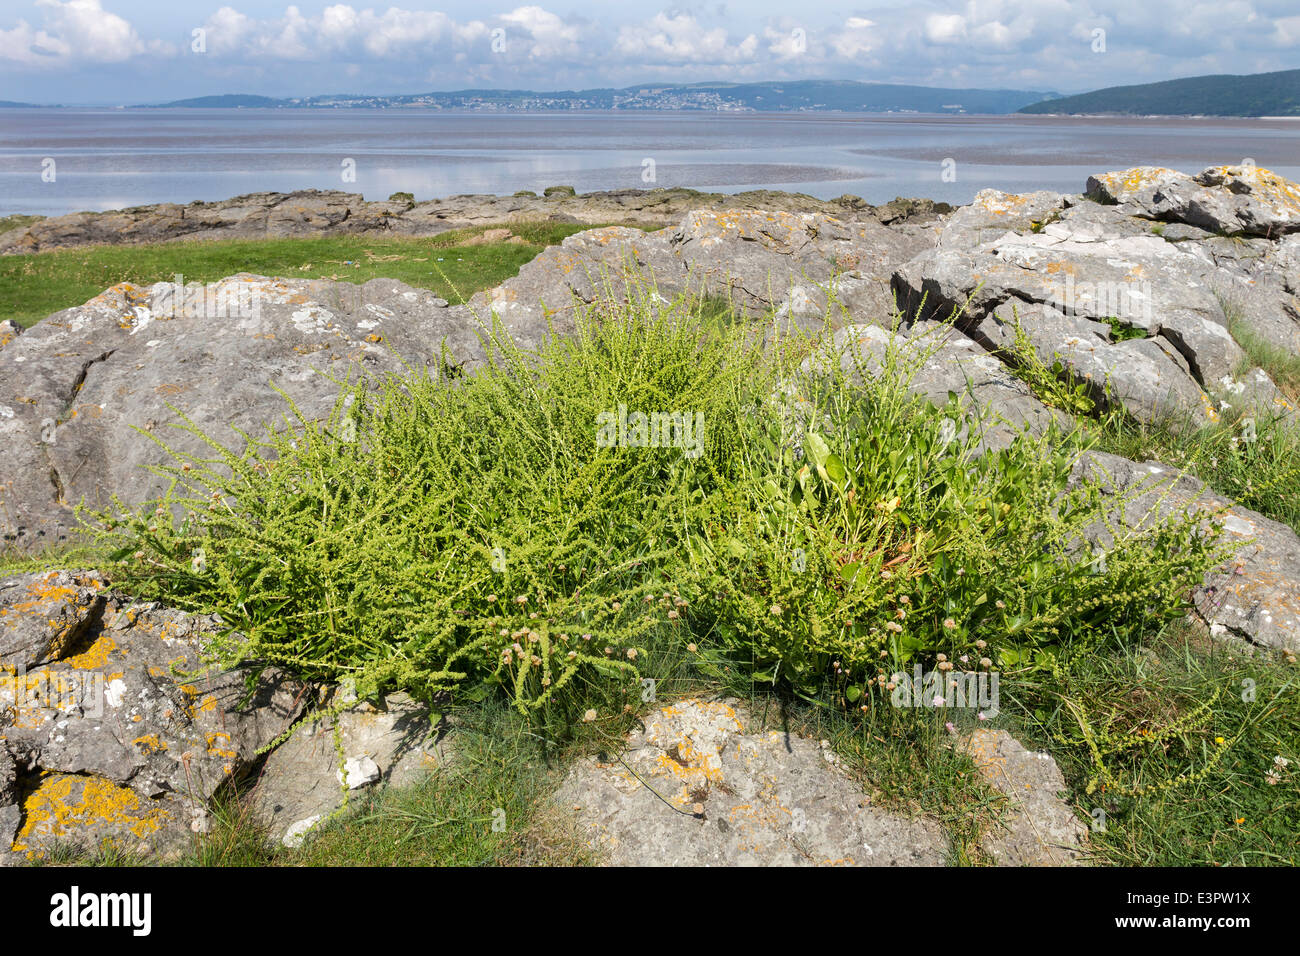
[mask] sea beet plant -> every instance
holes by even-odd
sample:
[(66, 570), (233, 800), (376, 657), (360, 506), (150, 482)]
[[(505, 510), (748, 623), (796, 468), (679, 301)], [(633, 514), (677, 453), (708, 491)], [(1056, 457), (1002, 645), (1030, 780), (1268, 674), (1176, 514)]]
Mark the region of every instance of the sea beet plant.
[[(1035, 668), (1141, 632), (1150, 622), (1181, 613), (1188, 590), (1215, 558), (1214, 538), (1188, 517), (1121, 534), (1109, 552), (1093, 554), (1084, 537), (1116, 504), (1091, 485), (1069, 486), (1070, 460), (1048, 437), (1021, 436), (1005, 451), (983, 452), (956, 399), (941, 409), (908, 397), (906, 382), (914, 367), (890, 352), (884, 373), (796, 366), (811, 344), (787, 348), (775, 325), (759, 348), (751, 325), (701, 320), (702, 299), (665, 302), (654, 290), (632, 287), (627, 302), (603, 300), (575, 311), (576, 331), (530, 354), (493, 326), (489, 362), (471, 376), (448, 381), (422, 373), (344, 387), (329, 419), (313, 422), (290, 404), (285, 423), (231, 449), (205, 438), (210, 455), (172, 454), (167, 495), (145, 506), (84, 513), (113, 550), (112, 574), (126, 590), (194, 611), (220, 613), (231, 633), (212, 647), (217, 663), (283, 667), (309, 680), (354, 682), (361, 696), (401, 687), (421, 697), (504, 692), (521, 711), (581, 715), (592, 687), (628, 686), (687, 643), (700, 661), (804, 694), (834, 686), (851, 703), (889, 686), (892, 671), (918, 662), (944, 669)], [(620, 408), (689, 413), (705, 424), (698, 457), (677, 446), (600, 441), (600, 423)]]
[[(502, 686), (521, 708), (538, 708), (565, 695), (571, 683), (634, 678), (662, 609), (642, 599), (671, 591), (675, 553), (685, 529), (700, 524), (708, 498), (737, 477), (737, 448), (747, 392), (761, 387), (763, 352), (739, 347), (744, 330), (706, 332), (687, 301), (664, 307), (645, 289), (640, 303), (583, 310), (572, 339), (553, 338), (540, 357), (526, 353), (495, 328), (489, 363), (468, 379), (442, 380), (424, 374), (344, 387), (328, 421), (310, 421), (291, 404), (287, 427), (251, 436), (239, 451), (208, 440), (209, 457), (181, 454), (160, 471), (173, 480), (167, 496), (134, 513), (119, 506), (94, 518), (116, 550), (115, 576), (132, 590), (186, 609), (217, 612), (241, 637), (214, 646), (218, 660), (284, 667), (308, 679), (353, 682), (362, 696), (401, 686), (424, 698), (455, 689), (482, 694), (484, 686)], [(598, 448), (598, 421), (622, 407), (689, 413), (706, 424), (698, 457), (678, 447)]]

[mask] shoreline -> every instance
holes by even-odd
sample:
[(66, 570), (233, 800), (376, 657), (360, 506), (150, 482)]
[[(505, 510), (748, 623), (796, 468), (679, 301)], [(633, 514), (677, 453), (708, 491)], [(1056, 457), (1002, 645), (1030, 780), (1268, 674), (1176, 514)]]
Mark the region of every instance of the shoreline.
[(416, 202), (409, 193), (393, 193), (387, 200), (366, 201), (361, 194), (329, 190), (247, 193), (223, 200), (152, 204), (98, 212), (81, 212), (51, 217), (36, 217), (20, 214), (0, 217), (0, 256), (32, 254), (56, 249), (103, 245), (135, 245), (192, 240), (294, 238), (350, 235), (419, 238), (459, 229), (534, 221), (597, 225), (620, 224), (661, 228), (674, 225), (689, 211), (756, 210), (827, 215), (846, 220), (870, 219), (888, 225), (911, 221), (932, 221), (957, 207), (925, 198), (897, 197), (888, 203), (874, 206), (852, 193), (827, 201), (802, 193), (763, 189), (734, 193), (714, 193), (682, 188), (632, 189), (578, 193), (570, 186), (550, 186), (540, 194), (524, 189), (512, 195), (468, 194)]

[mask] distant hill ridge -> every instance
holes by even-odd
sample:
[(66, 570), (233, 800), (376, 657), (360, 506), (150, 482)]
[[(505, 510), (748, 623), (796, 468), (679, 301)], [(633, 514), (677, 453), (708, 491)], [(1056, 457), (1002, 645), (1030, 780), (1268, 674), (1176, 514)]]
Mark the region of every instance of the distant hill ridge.
[(1038, 91), (933, 88), (923, 86), (836, 81), (809, 80), (785, 82), (661, 84), (643, 84), (626, 88), (547, 91), (473, 89), (457, 91), (386, 95), (334, 94), (284, 99), (236, 94), (200, 97), (142, 106), (160, 108), (418, 108), (511, 111), (558, 109), (690, 110), (756, 112), (821, 111), (870, 112), (967, 113), (1005, 114), (1058, 94)]
[(1300, 116), (1300, 69), (1250, 75), (1208, 75), (1137, 85), (1113, 87), (1024, 106), (1017, 111), (1026, 114), (1221, 116), (1255, 117), (1266, 116)]

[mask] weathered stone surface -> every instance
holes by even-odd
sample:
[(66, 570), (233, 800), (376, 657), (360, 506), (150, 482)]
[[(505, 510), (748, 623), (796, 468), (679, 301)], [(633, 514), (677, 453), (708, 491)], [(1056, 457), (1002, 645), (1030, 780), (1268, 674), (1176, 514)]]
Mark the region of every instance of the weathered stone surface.
[(1189, 184), (1193, 180), (1189, 175), (1164, 167), (1141, 166), (1122, 171), (1102, 173), (1088, 177), (1084, 193), (1088, 198), (1111, 204), (1123, 203), (1165, 186), (1177, 183)]
[(97, 572), (70, 572), (54, 570), (40, 575), (26, 575), (0, 580), (0, 666), (16, 669), (37, 667), (65, 656), (81, 639), (102, 610), (104, 602), (104, 580)]
[(1128, 170), (1099, 174), (1088, 179), (1086, 194), (1091, 198), (1127, 206), (1125, 211), (1151, 219), (1194, 227), (1212, 234), (1239, 234), (1275, 237), (1300, 230), (1300, 191), (1296, 185), (1268, 170), (1254, 166), (1211, 166), (1194, 177), (1172, 170), (1156, 167), (1136, 167)]
[(1282, 220), (1291, 215), (1285, 197), (1298, 188), (1266, 172), (1206, 173), (1196, 179), (1166, 170), (1143, 168), (1093, 177), (1088, 188), (1094, 196), (1119, 205), (1100, 205), (1067, 197), (992, 195), (953, 214), (942, 228), (938, 243), (900, 268), (893, 277), (893, 289), (907, 320), (947, 319), (959, 310), (958, 327), (987, 349), (1000, 350), (1009, 362), (1018, 322), (1038, 356), (1049, 365), (1059, 359), (1074, 380), (1090, 382), (1096, 392), (1146, 422), (1170, 415), (1180, 421), (1215, 421), (1221, 379), (1233, 375), (1245, 356), (1227, 329), (1232, 321), (1242, 321), (1268, 343), (1300, 353), (1300, 275), (1294, 267), (1292, 246), (1276, 240), (1283, 228), (1273, 221), (1268, 239), (1226, 240), (1207, 232), (1178, 237), (1155, 234), (1146, 217), (1176, 223), (1188, 218), (1162, 202), (1164, 191), (1187, 187), (1209, 194), (1250, 221), (1263, 222), (1265, 204)]
[(439, 345), (446, 343), (450, 362), (473, 365), (482, 358), (477, 322), (466, 308), (449, 308), (432, 294), (386, 278), (357, 286), (339, 282), (271, 279), (242, 275), (206, 286), (187, 303), (179, 302), (168, 283), (146, 288), (122, 283), (83, 305), (46, 318), (0, 352), (0, 438), (9, 452), (0, 458), (0, 549), (31, 550), (63, 542), (77, 525), (71, 509), (80, 501), (105, 506), (114, 493), (135, 504), (162, 491), (165, 481), (146, 470), (168, 459), (151, 434), (188, 453), (203, 447), (194, 437), (167, 426), (185, 414), (217, 441), (241, 445), (235, 427), (259, 432), (287, 410), (279, 387), (311, 418), (325, 418), (337, 398), (340, 380), (423, 368), (438, 361)]
[(0, 322), (0, 348), (2, 348), (14, 340), (24, 330), (15, 322), (7, 319)]
[[(676, 224), (687, 211), (732, 209), (818, 213), (843, 218), (874, 219), (877, 211), (854, 196), (828, 202), (800, 194), (763, 190), (732, 194), (702, 193), (687, 189), (631, 189), (576, 195), (566, 190), (539, 197), (532, 193), (509, 196), (463, 195), (417, 203), (404, 200), (368, 202), (353, 192), (307, 190), (290, 193), (251, 193), (223, 201), (149, 205), (100, 213), (86, 212), (51, 218), (0, 234), (0, 254), (20, 254), (91, 244), (126, 244), (194, 239), (274, 238), (348, 234), (408, 236), (429, 236), (452, 229), (487, 224), (509, 225), (520, 220), (545, 220), (593, 224), (630, 221), (665, 226)], [(881, 208), (881, 221), (895, 222), (932, 220), (951, 207), (930, 201), (897, 199)]]
[(913, 325), (907, 336), (873, 325), (852, 325), (834, 332), (821, 352), (802, 363), (804, 372), (830, 363), (854, 378), (862, 374), (878, 377), (892, 347), (897, 365), (909, 375), (909, 391), (939, 407), (947, 405), (949, 392), (956, 393), (968, 413), (957, 435), (964, 438), (967, 429), (974, 425), (979, 435), (978, 446), (994, 450), (1009, 446), (1017, 434), (1025, 431), (1041, 436), (1054, 421), (1067, 425), (1067, 417), (1044, 406), (1009, 369), (951, 326), (925, 321)]
[(633, 733), (621, 758), (583, 760), (569, 774), (553, 798), (559, 807), (576, 811), (580, 824), (590, 830), (591, 842), (614, 865), (670, 866), (675, 865), (943, 865), (950, 845), (934, 822), (907, 819), (872, 807), (869, 798), (836, 766), (834, 754), (818, 742), (777, 732), (745, 733), (740, 713), (726, 703), (687, 700), (661, 708), (646, 719), (644, 732)]
[(1004, 826), (986, 835), (982, 845), (985, 852), (1000, 866), (1053, 866), (1074, 865), (1083, 859), (1088, 830), (1060, 795), (1068, 790), (1060, 770), (1049, 754), (1029, 750), (1004, 730), (977, 729), (962, 743), (989, 784), (1008, 798), (1011, 805), (1008, 817), (1003, 820)]
[(1195, 181), (1203, 190), (1193, 190), (1185, 186), (1172, 192), (1166, 204), (1155, 203), (1154, 211), (1158, 217), (1173, 219), (1218, 232), (1271, 236), (1300, 231), (1300, 190), (1297, 185), (1260, 166), (1210, 166), (1195, 177)]
[[(908, 318), (948, 320), (958, 309), (957, 326), (986, 348), (1005, 352), (1010, 362), (1018, 324), (1040, 360), (1049, 366), (1058, 360), (1077, 381), (1091, 381), (1102, 399), (1103, 390), (1137, 417), (1150, 421), (1167, 414), (1183, 414), (1206, 420), (1209, 397), (1185, 367), (1157, 342), (1146, 338), (1115, 341), (1104, 320), (1114, 315), (1106, 305), (1099, 305), (1094, 294), (1077, 295), (1073, 275), (1096, 276), (1087, 285), (1122, 292), (1133, 310), (1126, 323), (1156, 332), (1157, 316), (1176, 308), (1190, 312), (1219, 308), (1208, 292), (1197, 301), (1159, 302), (1151, 309), (1135, 305), (1148, 295), (1166, 296), (1170, 285), (1162, 280), (1128, 290), (1134, 275), (1159, 269), (1158, 257), (1173, 247), (1154, 237), (1069, 245), (1048, 234), (1009, 235), (972, 252), (955, 251), (943, 245), (912, 260), (894, 275), (895, 290)], [(1140, 273), (1132, 260), (1145, 254), (1145, 268)], [(1140, 244), (1142, 248), (1122, 248), (1126, 244)]]
[(1011, 194), (992, 189), (985, 189), (977, 193), (971, 204), (958, 208), (943, 224), (939, 240), (940, 244), (964, 247), (975, 246), (998, 239), (1009, 232), (1028, 232), (1056, 219), (1066, 205), (1065, 197), (1051, 192), (1041, 191), (1025, 194)]
[[(582, 232), (543, 252), (504, 285), (475, 296), (470, 305), (479, 313), (496, 312), (522, 341), (531, 343), (549, 320), (561, 320), (573, 304), (607, 297), (616, 301), (651, 290), (660, 297), (669, 297), (687, 290), (726, 297), (737, 307), (752, 313), (775, 309), (779, 320), (806, 328), (820, 327), (828, 317), (836, 324), (871, 321), (889, 325), (895, 310), (888, 279), (897, 266), (934, 242), (935, 233), (919, 227), (886, 228), (873, 222), (846, 222), (820, 215), (732, 210), (719, 212), (690, 212), (678, 227), (648, 234), (620, 226)], [(642, 288), (630, 292), (629, 277)]]
[[(269, 755), (250, 799), (274, 839), (290, 847), (298, 847), (313, 828), (345, 807), (345, 790), (354, 791), (381, 782), (389, 786), (406, 786), (444, 765), (453, 755), (445, 729), (433, 727), (429, 708), (400, 693), (387, 696), (378, 707), (366, 702), (357, 703), (334, 718), (326, 716), (305, 720), (296, 727), (292, 736)], [(335, 727), (339, 730), (342, 759), (335, 745)]]
[[(257, 752), (286, 730), (299, 711), (299, 688), (270, 669), (249, 685), (245, 673), (207, 670), (204, 665), (204, 647), (221, 626), (215, 621), (150, 604), (128, 603), (110, 591), (98, 596), (94, 617), (84, 624), (74, 644), (60, 643), (53, 661), (31, 668), (7, 664), (0, 668), (0, 750), (16, 767), (17, 783), (9, 788), (9, 805), (18, 808), (22, 826), (0, 853), (0, 863), (42, 855), (57, 842), (96, 850), (106, 839), (128, 850), (170, 851), (184, 846), (208, 825), (207, 805), (216, 788), (254, 760)], [(10, 596), (51, 591), (50, 603), (70, 600), (64, 580), (94, 579), (83, 572), (16, 575), (0, 581), (0, 592)], [(10, 626), (0, 617), (0, 635)]]
[(1232, 377), (1240, 363), (1246, 359), (1244, 350), (1236, 342), (1223, 324), (1209, 320), (1202, 315), (1192, 312), (1172, 311), (1162, 315), (1159, 332), (1186, 360), (1195, 379), (1212, 387), (1226, 376)]
[[(1108, 453), (1090, 452), (1080, 457), (1073, 470), (1072, 481), (1096, 480), (1103, 489), (1123, 498), (1123, 508), (1115, 508), (1110, 520), (1116, 530), (1139, 529), (1175, 513), (1200, 514), (1223, 530), (1223, 543), (1231, 547), (1232, 558), (1209, 574), (1194, 596), (1197, 613), (1216, 635), (1230, 635), (1253, 644), (1292, 653), (1300, 652), (1300, 540), (1291, 528), (1256, 513), (1213, 491), (1195, 477), (1158, 462), (1137, 463)], [(1099, 525), (1090, 531), (1088, 540), (1106, 550), (1114, 545), (1112, 529)]]
[(22, 812), (19, 802), (20, 794), (18, 789), (17, 768), (13, 760), (5, 749), (0, 749), (0, 857), (4, 856), (3, 851), (10, 847), (22, 821)]

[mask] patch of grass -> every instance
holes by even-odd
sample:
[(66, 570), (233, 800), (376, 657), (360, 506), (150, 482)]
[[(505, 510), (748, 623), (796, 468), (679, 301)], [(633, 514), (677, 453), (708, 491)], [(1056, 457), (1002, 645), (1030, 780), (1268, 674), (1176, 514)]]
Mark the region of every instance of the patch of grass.
[(1300, 405), (1300, 358), (1289, 350), (1265, 340), (1250, 323), (1240, 305), (1227, 296), (1216, 293), (1216, 298), (1223, 312), (1228, 332), (1246, 354), (1246, 359), (1235, 372), (1240, 376), (1255, 368), (1263, 369), (1293, 404)]
[(14, 214), (0, 218), (0, 234), (6, 233), (17, 229), (24, 228), (45, 218), (41, 216), (35, 215)]
[(1105, 827), (1091, 833), (1092, 848), (1104, 863), (1129, 866), (1211, 865), (1296, 865), (1300, 858), (1300, 670), (1279, 664), (1266, 653), (1251, 654), (1211, 641), (1200, 628), (1178, 622), (1153, 637), (1148, 644), (1116, 648), (1105, 654), (1077, 657), (1053, 679), (1002, 680), (1004, 707), (1024, 742), (1050, 748), (1062, 768), (1081, 819), (1102, 821)]
[(1300, 357), (1286, 349), (1265, 340), (1243, 319), (1229, 322), (1229, 332), (1246, 353), (1247, 358), (1242, 367), (1235, 371), (1242, 376), (1253, 368), (1263, 369), (1293, 405), (1300, 406)]
[(110, 563), (108, 552), (92, 540), (86, 539), (34, 552), (17, 553), (0, 548), (0, 575), (18, 574), (41, 571), (52, 568), (73, 569), (103, 567)]
[(594, 226), (543, 222), (507, 223), (513, 234), (526, 240), (525, 244), (499, 243), (462, 245), (491, 226), (446, 232), (430, 238), (389, 238), (337, 236), (324, 238), (193, 241), (132, 246), (95, 246), (0, 258), (0, 315), (26, 327), (55, 312), (81, 304), (118, 282), (145, 284), (168, 281), (180, 273), (186, 281), (211, 282), (241, 272), (287, 277), (335, 279), (359, 284), (377, 278), (392, 278), (433, 292), (453, 303), (508, 279), (546, 247)]

